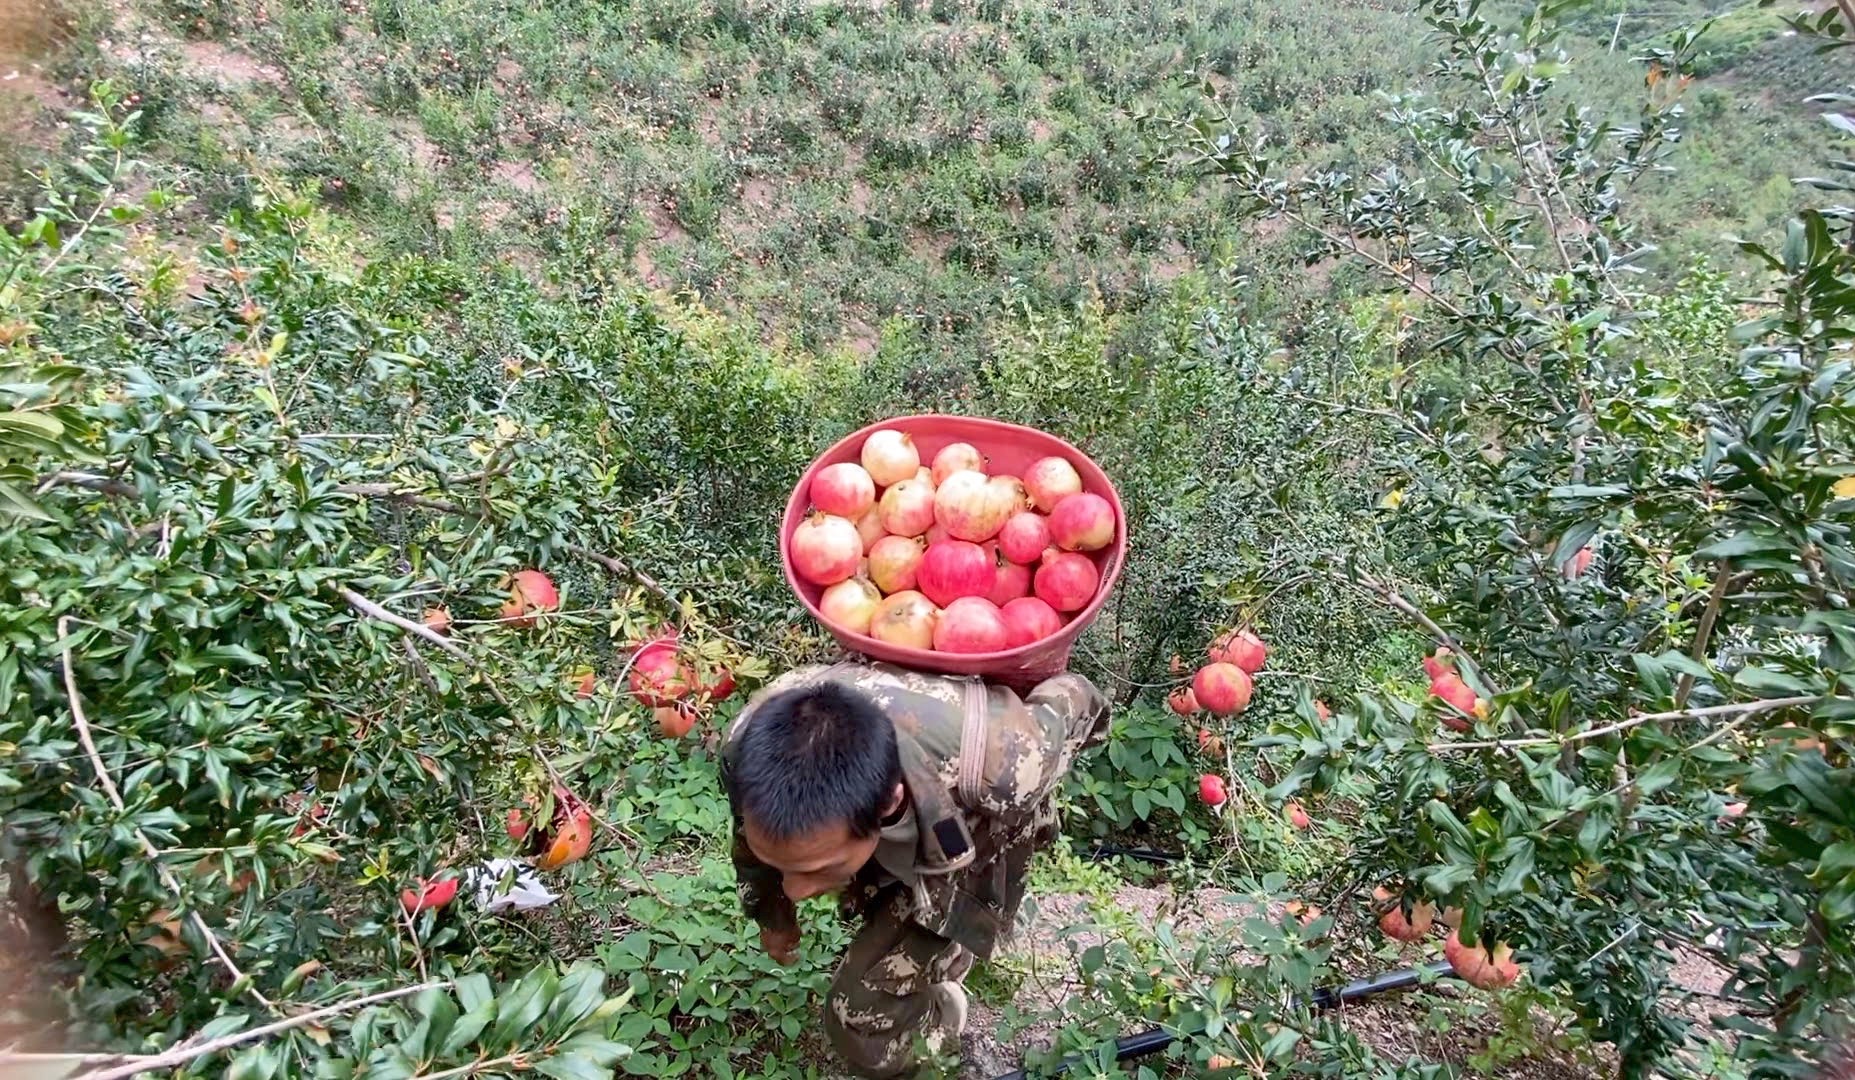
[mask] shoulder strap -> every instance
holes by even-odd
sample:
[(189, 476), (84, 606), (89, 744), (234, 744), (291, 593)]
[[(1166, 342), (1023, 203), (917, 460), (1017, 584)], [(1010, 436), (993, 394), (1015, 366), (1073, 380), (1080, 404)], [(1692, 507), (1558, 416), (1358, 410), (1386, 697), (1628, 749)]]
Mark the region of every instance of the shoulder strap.
[(964, 717), (960, 745), (960, 764), (958, 780), (958, 792), (961, 803), (969, 809), (977, 810), (982, 806), (985, 784), (985, 768), (988, 749), (987, 724), (990, 710), (987, 687), (982, 680), (976, 678), (967, 682), (964, 689)]

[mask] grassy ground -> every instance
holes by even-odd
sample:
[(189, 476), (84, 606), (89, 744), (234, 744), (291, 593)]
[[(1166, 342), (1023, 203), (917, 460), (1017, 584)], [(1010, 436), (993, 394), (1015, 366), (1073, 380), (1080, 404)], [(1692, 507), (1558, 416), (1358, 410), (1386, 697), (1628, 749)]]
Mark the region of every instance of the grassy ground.
[[(214, 212), (248, 201), (258, 177), (282, 178), (346, 213), (379, 250), (416, 250), (583, 279), (611, 272), (661, 289), (687, 290), (797, 346), (873, 353), (886, 331), (928, 338), (943, 355), (982, 356), (985, 322), (1002, 313), (1101, 301), (1110, 311), (1149, 306), (1181, 286), (1228, 288), (1218, 269), (1231, 266), (1290, 298), (1324, 288), (1285, 259), (1267, 257), (1270, 239), (1236, 224), (1220, 190), (1144, 164), (1154, 145), (1140, 119), (1199, 107), (1204, 89), (1307, 161), (1361, 169), (1398, 156), (1376, 118), (1379, 94), (1417, 81), (1427, 52), (1420, 22), (1398, 4), (1229, 1), (1177, 7), (1118, 0), (1055, 7), (989, 0), (875, 6), (772, 2), (625, 4), (370, 0), (159, 0), (139, 18), (88, 16), (102, 55), (66, 66), (111, 71), (141, 92), (155, 143), (192, 173), (186, 187)], [(1793, 203), (1790, 177), (1811, 170), (1823, 133), (1790, 89), (1813, 59), (1770, 13), (1745, 5), (1719, 21), (1676, 174), (1636, 193), (1676, 265), (1729, 232), (1765, 230)], [(1627, 14), (1613, 50), (1614, 19), (1593, 8), (1575, 28), (1582, 80), (1606, 100), (1628, 102), (1642, 75), (1629, 54), (1702, 13), (1702, 4), (1668, 0)]]

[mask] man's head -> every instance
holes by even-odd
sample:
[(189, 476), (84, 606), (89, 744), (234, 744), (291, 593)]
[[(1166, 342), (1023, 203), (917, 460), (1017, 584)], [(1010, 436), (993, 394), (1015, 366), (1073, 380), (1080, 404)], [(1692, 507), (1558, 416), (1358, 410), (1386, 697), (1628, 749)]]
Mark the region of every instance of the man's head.
[(795, 901), (834, 892), (846, 886), (876, 850), (882, 820), (899, 808), (904, 794), (893, 726), (874, 701), (850, 688), (828, 683), (783, 692), (761, 701), (731, 747), (728, 765), (730, 795), (743, 824), (744, 837), (757, 859), (782, 873), (785, 893)]

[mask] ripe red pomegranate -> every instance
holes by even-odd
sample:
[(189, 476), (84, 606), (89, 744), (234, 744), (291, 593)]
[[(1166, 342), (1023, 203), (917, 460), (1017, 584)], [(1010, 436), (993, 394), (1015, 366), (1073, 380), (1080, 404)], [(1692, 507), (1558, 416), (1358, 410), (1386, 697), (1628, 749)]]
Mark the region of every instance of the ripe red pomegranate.
[(559, 594), (554, 582), (548, 575), (538, 570), (529, 569), (515, 572), (509, 579), (510, 595), (500, 609), (501, 618), (513, 626), (530, 627), (536, 624), (540, 615), (558, 610), (560, 601)]
[(653, 717), (662, 735), (667, 738), (678, 739), (685, 737), (694, 727), (698, 718), (698, 711), (686, 702), (680, 702), (674, 705), (653, 708)]
[[(1430, 688), (1431, 693), (1461, 713), (1470, 716), (1476, 715), (1477, 696), (1455, 671), (1446, 671), (1440, 676), (1433, 679)], [(1445, 713), (1442, 718), (1445, 724), (1456, 730), (1465, 731), (1472, 729), (1472, 722), (1464, 717)]]
[(634, 660), (628, 681), (629, 689), (636, 700), (649, 707), (660, 707), (674, 704), (689, 692), (688, 674), (681, 664), (673, 647), (652, 645), (640, 650)]
[(702, 695), (712, 704), (726, 700), (735, 692), (736, 684), (731, 671), (726, 669), (722, 669), (717, 672), (715, 680), (711, 683), (699, 688)]
[(1242, 712), (1248, 706), (1253, 690), (1252, 681), (1247, 673), (1233, 664), (1219, 662), (1206, 665), (1195, 673), (1192, 684), (1193, 693), (1200, 706), (1217, 716), (1227, 716)]
[(855, 574), (863, 554), (862, 540), (854, 525), (847, 519), (817, 512), (798, 525), (791, 539), (790, 548), (793, 565), (801, 577), (815, 584), (831, 585), (849, 578)]
[(531, 849), (537, 853), (533, 865), (540, 870), (552, 870), (583, 858), (590, 851), (593, 834), (593, 822), (590, 808), (579, 797), (557, 785), (554, 789), (554, 810), (549, 825), (531, 833)]
[(825, 590), (819, 602), (820, 609), (825, 618), (837, 628), (860, 634), (866, 633), (882, 597), (878, 589), (865, 578), (855, 577), (834, 585)]
[(925, 553), (925, 545), (919, 537), (890, 535), (877, 542), (869, 551), (869, 576), (873, 584), (885, 595), (916, 588), (918, 570)]
[(809, 490), (810, 499), (814, 508), (823, 513), (854, 520), (869, 510), (876, 500), (876, 486), (871, 476), (861, 465), (845, 462), (826, 466), (815, 475)]
[(987, 541), (982, 547), (992, 560), (994, 569), (994, 582), (985, 597), (1000, 607), (1013, 600), (1031, 595), (1032, 571), (1030, 567), (1016, 563), (1006, 557), (1001, 548), (995, 541)]
[(861, 464), (878, 487), (886, 487), (913, 476), (921, 464), (918, 451), (909, 435), (890, 429), (884, 429), (872, 433), (865, 441), (860, 454)]
[(941, 613), (935, 604), (919, 591), (910, 590), (897, 593), (883, 600), (871, 621), (869, 636), (887, 643), (921, 649), (933, 648), (934, 629)]
[(1384, 885), (1374, 890), (1374, 897), (1381, 916), (1378, 921), (1381, 931), (1395, 940), (1410, 943), (1420, 940), (1431, 928), (1435, 915), (1434, 905), (1428, 901), (1414, 902), (1408, 915), (1404, 912), (1400, 895)]
[(448, 878), (437, 881), (429, 881), (420, 878), (415, 887), (402, 891), (401, 904), (408, 913), (440, 909), (452, 902), (456, 895), (459, 883), (457, 878)]
[(1197, 731), (1197, 740), (1199, 751), (1203, 754), (1210, 757), (1222, 756), (1224, 747), (1223, 740), (1208, 728), (1200, 727)]
[(1035, 594), (1059, 612), (1080, 611), (1093, 599), (1099, 586), (1099, 572), (1093, 561), (1081, 554), (1061, 552), (1053, 548), (1046, 552), (1033, 580)]
[(1438, 647), (1431, 656), (1425, 658), (1422, 662), (1425, 672), (1432, 681), (1454, 672), (1453, 651), (1446, 647)]
[(576, 698), (583, 700), (591, 698), (595, 693), (597, 686), (596, 672), (589, 668), (576, 670), (575, 675), (577, 679), (575, 690)]
[(936, 489), (931, 483), (910, 477), (890, 487), (883, 494), (879, 507), (883, 529), (891, 535), (908, 537), (919, 536), (935, 523), (936, 507)]
[(1049, 604), (1035, 597), (1019, 597), (1001, 606), (1001, 615), (1007, 627), (1007, 648), (1014, 648), (1040, 640), (1057, 632), (1062, 627), (1062, 618)]
[(1588, 570), (1594, 558), (1594, 551), (1588, 544), (1575, 552), (1561, 567), (1561, 573), (1567, 580), (1574, 580), (1583, 576)]
[(1065, 459), (1053, 456), (1040, 459), (1032, 464), (1024, 473), (1023, 482), (1037, 509), (1049, 514), (1063, 498), (1082, 490), (1082, 481), (1075, 468)]
[(983, 597), (962, 597), (951, 602), (942, 613), (934, 628), (933, 645), (937, 651), (966, 654), (1000, 652), (1008, 646), (1008, 629), (997, 606)]
[(917, 573), (918, 588), (933, 603), (944, 608), (961, 597), (983, 597), (992, 590), (996, 575), (993, 562), (978, 544), (952, 540), (927, 547)]
[(1042, 515), (1028, 511), (1019, 511), (1008, 518), (998, 535), (998, 543), (1008, 559), (1014, 562), (1027, 565), (1037, 562), (1052, 543), (1047, 519)]
[(1290, 824), (1298, 830), (1308, 829), (1312, 823), (1311, 818), (1298, 801), (1290, 800), (1285, 805), (1285, 814)]
[(1268, 650), (1266, 644), (1252, 631), (1245, 629), (1227, 631), (1215, 639), (1209, 650), (1209, 658), (1213, 661), (1233, 664), (1252, 675), (1264, 666)]
[(1106, 499), (1092, 493), (1083, 492), (1065, 496), (1051, 512), (1049, 526), (1052, 537), (1058, 546), (1071, 551), (1091, 551), (1106, 547), (1114, 539), (1115, 519), (1112, 507)]
[(1742, 817), (1748, 808), (1748, 804), (1744, 802), (1731, 802), (1723, 805), (1721, 815), (1722, 819), (1730, 819)]
[(954, 539), (943, 526), (937, 522), (929, 527), (922, 536), (929, 547)]
[(863, 549), (866, 555), (878, 541), (889, 534), (883, 524), (879, 506), (873, 506), (854, 522), (863, 543)]
[(440, 605), (426, 608), (423, 613), (421, 622), (428, 628), (439, 634), (448, 634), (453, 624), (453, 619), (447, 607)]
[(973, 470), (963, 470), (953, 474), (934, 491), (935, 519), (955, 539), (976, 543), (992, 538), (1019, 507), (1013, 489), (1008, 485), (994, 485), (991, 478)]
[(1331, 711), (1329, 706), (1321, 699), (1316, 699), (1313, 704), (1314, 710), (1318, 719), (1323, 722), (1331, 719)]
[(1192, 716), (1200, 710), (1193, 692), (1189, 686), (1182, 686), (1175, 689), (1168, 695), (1167, 702), (1169, 708), (1178, 715), (1184, 717)]
[(1201, 800), (1215, 810), (1219, 809), (1228, 799), (1225, 784), (1222, 778), (1213, 774), (1202, 774), (1199, 780), (1199, 791)]
[(1298, 901), (1291, 901), (1283, 905), (1284, 913), (1296, 917), (1303, 928), (1307, 927), (1322, 916), (1322, 908), (1317, 905), (1311, 905)]
[(988, 459), (969, 443), (957, 442), (948, 445), (938, 452), (932, 460), (931, 478), (936, 487), (944, 483), (947, 478), (956, 472), (967, 470), (984, 473)]
[(1513, 958), (1511, 947), (1498, 941), (1491, 950), (1478, 941), (1472, 945), (1462, 943), (1458, 932), (1452, 932), (1444, 945), (1444, 956), (1456, 974), (1471, 985), (1488, 990), (1497, 990), (1511, 985), (1518, 980), (1522, 968)]
[(510, 839), (520, 842), (527, 837), (531, 829), (531, 825), (523, 811), (518, 808), (512, 808), (507, 812), (505, 830)]

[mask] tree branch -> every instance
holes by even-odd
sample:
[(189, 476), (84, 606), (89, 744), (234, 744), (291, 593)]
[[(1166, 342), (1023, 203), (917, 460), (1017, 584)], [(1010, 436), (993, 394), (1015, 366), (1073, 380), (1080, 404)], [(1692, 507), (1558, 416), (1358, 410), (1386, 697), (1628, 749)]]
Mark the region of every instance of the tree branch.
[[(1729, 562), (1722, 562), (1709, 595), (1708, 602), (1697, 626), (1695, 639), (1690, 651), (1690, 659), (1699, 662), (1703, 662), (1713, 629), (1721, 610), (1732, 575)], [(1695, 679), (1691, 673), (1684, 673), (1679, 680), (1674, 698), (1674, 703), (1678, 709), (1685, 706), (1694, 686)]]
[(398, 988), (331, 1005), (245, 1031), (228, 1035), (191, 1046), (176, 1048), (160, 1054), (129, 1058), (129, 1064), (82, 1073), (70, 1080), (123, 1080), (141, 1073), (168, 1069), (241, 1044), (318, 1021), (327, 1017), (432, 989), (450, 987), (450, 981), (432, 981), (413, 986)]
[(394, 613), (347, 587), (339, 587), (337, 592), (351, 608), (365, 616), (389, 624), (430, 643), (479, 672), (491, 694), (506, 708), (513, 708), (512, 704), (477, 660), (448, 638), (429, 627)]
[[(1751, 716), (1780, 709), (1812, 705), (1830, 699), (1826, 696), (1813, 695), (1762, 700), (1637, 715), (1621, 721), (1560, 736), (1469, 742), (1444, 742), (1430, 744), (1427, 748), (1430, 753), (1437, 754), (1496, 748), (1509, 749), (1563, 745), (1582, 742), (1628, 730), (1644, 724), (1709, 718), (1719, 716), (1739, 716), (1739, 720), (1728, 727), (1735, 727)], [(1695, 745), (1704, 745), (1719, 736), (1715, 735)]]
[[(57, 622), (64, 682), (74, 726), (88, 758), (108, 799), (119, 813), (127, 815), (126, 805), (97, 748), (82, 706), (75, 679), (70, 632), (70, 616), (61, 616)], [(188, 910), (190, 919), (235, 984), (250, 981), (231, 957), (220, 940), (197, 910)], [(177, 905), (186, 905), (181, 884), (162, 861), (162, 853), (140, 829), (130, 825), (130, 830), (149, 859), (162, 884), (174, 895)], [(268, 1010), (275, 1011), (275, 1004), (249, 983), (245, 990)]]
[(1341, 579), (1364, 588), (1378, 596), (1390, 606), (1415, 622), (1441, 644), (1450, 648), (1475, 677), (1493, 694), (1499, 691), (1457, 639), (1389, 585), (1367, 574), (1361, 572)]
[(673, 609), (677, 607), (677, 601), (667, 588), (650, 576), (618, 558), (575, 545), (567, 549), (574, 554), (597, 563), (612, 573), (634, 580)]

